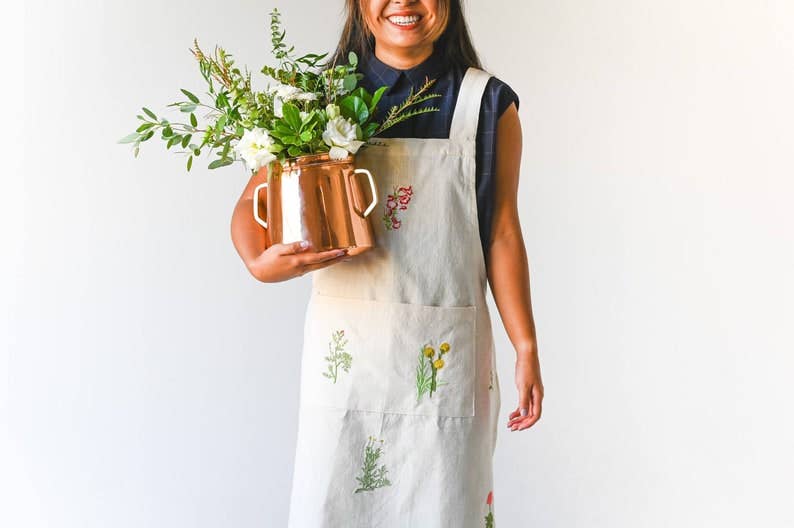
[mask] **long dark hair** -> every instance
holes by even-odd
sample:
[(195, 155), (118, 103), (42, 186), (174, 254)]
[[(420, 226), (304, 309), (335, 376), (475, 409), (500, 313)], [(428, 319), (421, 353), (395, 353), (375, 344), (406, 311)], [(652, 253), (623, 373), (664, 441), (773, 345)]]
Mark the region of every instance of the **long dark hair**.
[[(443, 32), (434, 43), (434, 48), (442, 50), (446, 63), (454, 65), (464, 69), (468, 67), (483, 68), (472, 43), (463, 12), (460, 0), (438, 0), (439, 14), (442, 25), (446, 17), (446, 26)], [(324, 67), (329, 67), (333, 64), (346, 64), (349, 51), (355, 52), (360, 59), (370, 53), (374, 53), (375, 43), (374, 37), (369, 30), (360, 5), (368, 0), (345, 0), (345, 10), (346, 20), (336, 49)]]

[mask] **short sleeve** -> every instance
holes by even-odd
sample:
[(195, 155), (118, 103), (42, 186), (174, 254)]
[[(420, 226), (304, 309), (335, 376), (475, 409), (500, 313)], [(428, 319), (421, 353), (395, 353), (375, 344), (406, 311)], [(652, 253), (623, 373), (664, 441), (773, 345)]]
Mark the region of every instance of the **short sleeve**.
[(477, 139), (477, 182), (476, 180), (478, 218), (482, 248), (487, 268), (489, 261), (489, 252), (491, 229), (495, 207), (496, 149), (496, 133), (498, 120), (513, 102), (518, 109), (519, 101), (518, 95), (509, 85), (492, 75), (486, 85), (480, 110)]
[(492, 85), (489, 90), (496, 102), (495, 106), (497, 119), (503, 115), (511, 103), (515, 102), (517, 110), (519, 107), (519, 98), (517, 94), (508, 84), (493, 75), (489, 81)]

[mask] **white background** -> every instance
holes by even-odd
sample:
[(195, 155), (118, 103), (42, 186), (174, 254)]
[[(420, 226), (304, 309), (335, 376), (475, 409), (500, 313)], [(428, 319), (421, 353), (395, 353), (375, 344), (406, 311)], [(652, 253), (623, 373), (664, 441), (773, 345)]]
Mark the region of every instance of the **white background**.
[[(794, 525), (791, 498), (794, 389), (792, 197), (794, 189), (794, 4), (788, 0), (762, 2), (702, 0), (531, 0), (468, 2), (468, 21), (485, 67), (519, 93), (524, 142), (520, 192), (521, 218), (529, 259), (546, 397), (542, 420), (520, 434), (501, 428), (495, 459), (495, 514), (498, 527), (781, 527)], [(330, 51), (337, 41), (342, 2), (163, 1), (110, 2), (76, 1), (17, 4), (3, 31), (2, 287), (3, 413), (10, 427), (2, 439), (0, 506), (9, 527), (141, 528), (280, 527), (286, 524), (296, 426), (302, 318), (311, 278), (262, 285), (249, 276), (229, 240), (231, 211), (248, 177), (240, 165), (209, 172), (204, 159), (186, 174), (183, 161), (156, 139), (144, 144), (138, 159), (116, 140), (134, 129), (140, 105), (160, 111), (186, 88), (203, 94), (202, 80), (189, 49), (194, 35), (208, 51), (218, 42), (256, 73), (271, 57), (267, 14), (274, 5), (282, 11), (288, 39), (302, 51)], [(492, 303), (502, 389), (502, 425), (516, 404), (512, 349)]]

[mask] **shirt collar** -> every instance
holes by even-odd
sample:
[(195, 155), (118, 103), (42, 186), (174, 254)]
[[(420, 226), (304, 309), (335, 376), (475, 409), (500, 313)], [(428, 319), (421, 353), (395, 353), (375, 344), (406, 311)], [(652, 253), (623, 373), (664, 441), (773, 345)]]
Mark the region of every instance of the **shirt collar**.
[(384, 63), (376, 56), (373, 50), (367, 51), (362, 62), (360, 61), (359, 67), (364, 75), (380, 86), (387, 85), (391, 88), (397, 84), (400, 79), (404, 77), (411, 86), (419, 87), (424, 84), (426, 77), (430, 79), (437, 78), (446, 71), (446, 63), (439, 48), (435, 47), (432, 54), (421, 63), (409, 69), (401, 70)]

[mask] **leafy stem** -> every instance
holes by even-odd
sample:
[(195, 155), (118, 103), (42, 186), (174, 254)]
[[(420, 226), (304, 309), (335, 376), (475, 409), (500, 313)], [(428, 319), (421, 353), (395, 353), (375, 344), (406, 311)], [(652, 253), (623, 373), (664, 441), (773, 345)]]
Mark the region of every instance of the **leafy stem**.
[(429, 95), (424, 93), (435, 83), (436, 79), (429, 79), (426, 77), (425, 82), (421, 88), (415, 92), (412, 86), (408, 96), (405, 101), (399, 105), (392, 106), (384, 121), (375, 132), (373, 135), (376, 135), (404, 120), (417, 115), (434, 111), (439, 111), (440, 109), (436, 107), (425, 107), (410, 110), (406, 112), (408, 107), (421, 103), (435, 97), (441, 97), (441, 94), (430, 93)]

